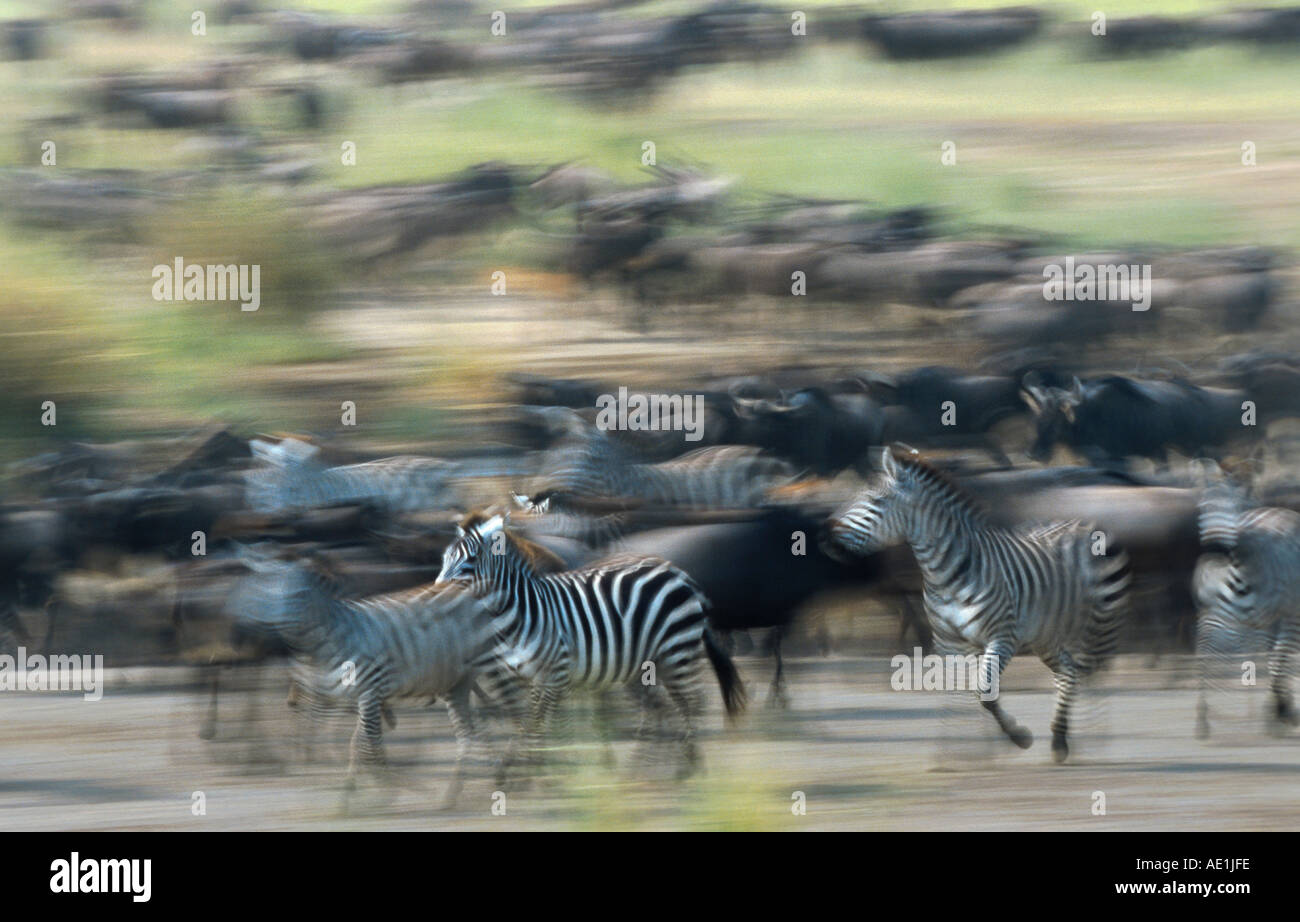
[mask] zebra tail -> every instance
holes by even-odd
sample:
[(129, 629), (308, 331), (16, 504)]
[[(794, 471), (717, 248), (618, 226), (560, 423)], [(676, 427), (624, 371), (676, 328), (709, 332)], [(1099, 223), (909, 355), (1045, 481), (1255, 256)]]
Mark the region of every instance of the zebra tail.
[(1113, 547), (1103, 560), (1097, 586), (1098, 598), (1092, 607), (1083, 631), (1080, 665), (1090, 674), (1103, 666), (1116, 651), (1121, 630), (1128, 612), (1128, 589), (1131, 578), (1130, 557), (1124, 549)]
[(747, 701), (747, 694), (742, 680), (731, 658), (719, 644), (711, 627), (706, 627), (703, 637), (707, 655), (720, 684), (725, 707), (729, 720), (734, 720), (745, 708)]

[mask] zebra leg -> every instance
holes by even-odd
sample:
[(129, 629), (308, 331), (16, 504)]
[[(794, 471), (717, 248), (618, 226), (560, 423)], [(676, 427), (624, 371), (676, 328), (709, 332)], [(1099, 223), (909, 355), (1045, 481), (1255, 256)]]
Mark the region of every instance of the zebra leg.
[(698, 670), (692, 669), (673, 677), (667, 686), (667, 691), (677, 709), (683, 725), (681, 737), (683, 760), (676, 777), (681, 780), (689, 777), (699, 769), (699, 759), (695, 736), (695, 725), (696, 717), (701, 711), (701, 698), (698, 677)]
[[(602, 750), (601, 761), (603, 766), (612, 769), (617, 765), (613, 747), (614, 733), (617, 721), (617, 712), (614, 706), (612, 690), (597, 692), (595, 704), (595, 715), (600, 743)], [(631, 691), (635, 697), (635, 687)]]
[(1211, 681), (1211, 672), (1216, 663), (1215, 651), (1209, 626), (1202, 615), (1198, 626), (1196, 646), (1197, 650), (1198, 682), (1197, 720), (1195, 734), (1198, 739), (1207, 739), (1211, 734), (1208, 699)]
[(1051, 724), (1052, 740), (1051, 748), (1054, 762), (1063, 763), (1069, 755), (1068, 734), (1070, 712), (1078, 681), (1078, 667), (1068, 653), (1063, 651), (1056, 662), (1048, 664), (1053, 671), (1056, 690), (1056, 699), (1054, 712)]
[(358, 720), (351, 743), (351, 753), (346, 787), (350, 790), (355, 789), (359, 763), (364, 762), (375, 767), (382, 774), (386, 774), (387, 765), (382, 742), (382, 718), (383, 700), (376, 692), (368, 691), (362, 693), (357, 706)]
[(1293, 653), (1300, 644), (1300, 618), (1288, 617), (1280, 625), (1272, 648), (1270, 660), (1271, 686), (1275, 704), (1275, 730), (1285, 733), (1285, 728), (1300, 725), (1300, 716), (1296, 710), (1290, 689), (1291, 679), (1290, 671)]
[(520, 732), (513, 737), (498, 771), (498, 784), (504, 786), (510, 767), (518, 760), (520, 748), (524, 752), (526, 760), (536, 766), (541, 763), (541, 744), (551, 712), (562, 696), (563, 688), (554, 683), (539, 678), (530, 691), (531, 702), (530, 713), (524, 721)]
[[(980, 667), (981, 688), (993, 689), (995, 680), (1000, 680), (1000, 675), (1012, 658), (1016, 649), (1016, 644), (1007, 639), (1000, 639), (987, 645), (981, 658)], [(1022, 749), (1031, 748), (1033, 741), (1032, 733), (1026, 728), (1020, 725), (1000, 707), (1000, 693), (997, 697), (981, 698), (981, 704), (997, 721), (999, 726), (1015, 745)]]
[(446, 695), (446, 707), (453, 731), (457, 739), (457, 755), (454, 775), (442, 805), (444, 810), (455, 806), (463, 786), (466, 761), (477, 735), (470, 706), (470, 699), (472, 679), (458, 684)]

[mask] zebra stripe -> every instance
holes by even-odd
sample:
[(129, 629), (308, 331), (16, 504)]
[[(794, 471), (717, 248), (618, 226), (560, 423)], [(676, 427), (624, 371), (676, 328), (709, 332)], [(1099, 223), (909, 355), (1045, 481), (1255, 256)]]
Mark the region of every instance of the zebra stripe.
[[(1062, 762), (1068, 755), (1069, 715), (1078, 681), (1096, 670), (1114, 650), (1126, 601), (1128, 577), (1127, 554), (1112, 547), (1106, 555), (1094, 555), (1090, 527), (1080, 522), (1058, 522), (1040, 526), (1011, 528), (996, 525), (953, 483), (923, 461), (884, 451), (884, 478), (830, 523), (831, 546), (861, 556), (904, 541), (911, 546), (923, 576), (925, 609), (937, 643), (943, 650), (983, 652), (981, 687), (992, 688), (993, 668), (1001, 672), (1020, 649), (1036, 653), (1054, 674), (1057, 695), (1052, 728), (1054, 759)], [(982, 701), (1014, 743), (1026, 749), (1032, 744), (1032, 735), (1005, 713), (996, 699)]]
[(557, 572), (558, 560), (508, 531), (506, 517), (475, 514), (460, 525), (457, 538), (446, 551), (438, 582), (465, 581), (495, 614), (499, 646), (495, 654), (534, 687), (534, 707), (527, 729), (530, 745), (539, 742), (554, 708), (573, 687), (599, 689), (632, 684), (653, 663), (655, 685), (665, 689), (682, 720), (683, 774), (696, 766), (695, 721), (701, 707), (698, 679), (701, 655), (706, 653), (719, 679), (727, 712), (734, 715), (743, 705), (743, 688), (732, 662), (717, 646), (706, 625), (707, 600), (687, 575), (660, 558), (613, 558), (579, 570)]
[(1291, 692), (1291, 670), (1300, 649), (1300, 516), (1291, 510), (1266, 507), (1251, 508), (1243, 491), (1222, 481), (1208, 485), (1200, 507), (1201, 541), (1207, 551), (1198, 562), (1193, 585), (1198, 604), (1197, 651), (1201, 675), (1196, 734), (1203, 739), (1210, 734), (1208, 693), (1217, 683), (1212, 675), (1218, 666), (1241, 654), (1267, 648), (1276, 729), (1300, 723)]
[(542, 477), (533, 497), (534, 501), (560, 496), (563, 502), (616, 501), (696, 508), (730, 508), (756, 506), (764, 501), (769, 490), (792, 482), (797, 474), (791, 465), (750, 446), (714, 446), (693, 451), (669, 461), (652, 464), (634, 462), (600, 431), (593, 430), (553, 454), (547, 462), (548, 473)]
[(248, 562), (255, 572), (232, 596), (231, 611), (239, 620), (280, 636), (293, 652), (296, 687), (307, 695), (315, 714), (325, 709), (330, 701), (353, 705), (359, 717), (351, 746), (348, 783), (353, 786), (360, 762), (384, 769), (386, 765), (382, 742), (382, 722), (392, 699), (444, 697), (458, 744), (457, 771), (447, 799), (455, 799), (463, 780), (464, 762), (476, 733), (468, 701), (472, 687), (482, 673), (492, 690), (510, 698), (513, 681), (483, 656), (494, 648), (491, 616), (470, 594), (449, 586), (432, 584), (408, 590), (356, 600), (340, 599), (333, 584), (308, 566), (292, 562), (251, 557)]
[(272, 447), (253, 439), (254, 454), (269, 463), (248, 475), (247, 502), (255, 510), (268, 513), (343, 504), (365, 503), (390, 513), (405, 512), (447, 507), (456, 503), (452, 481), (458, 465), (439, 459), (416, 456), (399, 456), (351, 465), (327, 467), (315, 462), (316, 447), (296, 440), (287, 439)]

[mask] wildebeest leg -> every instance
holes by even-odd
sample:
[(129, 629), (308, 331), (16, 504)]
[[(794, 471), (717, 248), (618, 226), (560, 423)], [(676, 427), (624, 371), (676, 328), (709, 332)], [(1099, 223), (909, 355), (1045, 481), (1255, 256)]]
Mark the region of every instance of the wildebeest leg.
[(1290, 690), (1290, 669), (1293, 656), (1300, 644), (1300, 618), (1293, 614), (1284, 618), (1278, 628), (1270, 659), (1271, 687), (1275, 705), (1275, 728), (1282, 733), (1288, 727), (1296, 726), (1300, 722)]
[[(982, 689), (1001, 688), (994, 682), (1000, 682), (1000, 675), (1012, 659), (1017, 646), (1010, 638), (999, 638), (986, 645), (980, 664), (980, 680)], [(997, 721), (1000, 727), (1013, 743), (1022, 749), (1029, 749), (1033, 740), (1032, 732), (1020, 725), (1001, 708), (999, 695), (993, 696), (989, 695), (981, 695), (981, 704)]]
[(46, 631), (44, 636), (42, 649), (50, 652), (53, 648), (53, 640), (55, 632), (56, 621), (62, 604), (58, 596), (54, 595), (49, 598), (44, 607), (46, 618)]
[(782, 642), (788, 627), (787, 625), (779, 625), (772, 629), (768, 639), (768, 647), (775, 660), (776, 668), (766, 703), (767, 708), (789, 709), (789, 701), (784, 684), (783, 669)]
[(5, 599), (0, 608), (0, 639), (4, 639), (6, 634), (11, 635), (17, 645), (26, 646), (30, 638), (28, 633), (18, 614), (16, 605), (12, 599)]

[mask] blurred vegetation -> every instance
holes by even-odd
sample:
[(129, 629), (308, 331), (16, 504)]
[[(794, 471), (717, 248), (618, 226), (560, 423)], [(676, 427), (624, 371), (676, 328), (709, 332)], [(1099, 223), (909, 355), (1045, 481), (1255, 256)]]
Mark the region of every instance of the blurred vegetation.
[[(376, 87), (366, 70), (304, 64), (281, 55), (258, 78), (319, 79), (332, 120), (324, 131), (308, 133), (286, 116), (284, 99), (240, 96), (239, 123), (316, 164), (322, 185), (337, 188), (433, 180), (485, 159), (532, 165), (582, 160), (628, 181), (642, 180), (641, 142), (653, 139), (661, 164), (693, 163), (737, 179), (737, 195), (755, 201), (772, 194), (868, 199), (887, 206), (936, 205), (956, 228), (1027, 228), (1079, 249), (1131, 242), (1177, 245), (1250, 244), (1299, 249), (1300, 147), (1294, 56), (1232, 45), (1101, 63), (1084, 58), (1079, 45), (1049, 35), (995, 58), (907, 63), (883, 60), (858, 43), (821, 44), (813, 14), (807, 48), (787, 59), (689, 70), (644, 98), (613, 108), (525, 85), (517, 74), (486, 74), (397, 87)], [(60, 413), (60, 435), (120, 435), (252, 412), (260, 425), (329, 420), (338, 400), (313, 393), (311, 413), (295, 403), (291, 385), (316, 363), (353, 361), (394, 370), (378, 416), (392, 432), (413, 434), (443, 417), (429, 409), (446, 379), (464, 375), (477, 386), (492, 379), (517, 341), (502, 321), (455, 327), (444, 340), (394, 338), (359, 346), (356, 325), (323, 322), (334, 309), (382, 301), (392, 288), (481, 286), (485, 265), (554, 269), (554, 247), (526, 221), (467, 243), (434, 244), (400, 276), (349, 276), (282, 202), (242, 187), (175, 205), (147, 229), (141, 252), (86, 244), (74, 235), (41, 237), (0, 224), (2, 389), (0, 435), (27, 437), (40, 400), (82, 394), (96, 414)], [(101, 22), (63, 23), (53, 36), (55, 56), (31, 62), (0, 61), (0, 166), (36, 166), (40, 144), (34, 120), (90, 109), (90, 79), (106, 71), (167, 70), (230, 56), (265, 31), (255, 24), (215, 25), (204, 38), (189, 35), (191, 2), (151, 0), (144, 29), (129, 32)], [(59, 168), (191, 169), (206, 165), (191, 132), (114, 126), (94, 114), (59, 131)], [(196, 259), (261, 264), (263, 309), (252, 315), (227, 305), (152, 302), (149, 268), (176, 255)], [(1109, 16), (1205, 13), (1225, 8), (1218, 0), (1126, 0), (1105, 9)], [(289, 0), (281, 7), (332, 11), (362, 19), (406, 10), (405, 0)], [(999, 5), (991, 0), (912, 0), (879, 4), (879, 11)], [(1047, 3), (1055, 27), (1089, 20), (1092, 3)], [(618, 14), (641, 16), (696, 10), (699, 0), (660, 0)], [(0, 0), (0, 19), (50, 14), (43, 1)], [(448, 40), (488, 40), (486, 22), (449, 32)], [(1240, 146), (1247, 139), (1258, 146), (1259, 167), (1240, 166)], [(342, 166), (338, 154), (342, 140), (357, 142), (357, 166)], [(940, 144), (957, 143), (957, 167), (940, 165)], [(800, 3), (810, 11), (842, 1)]]

